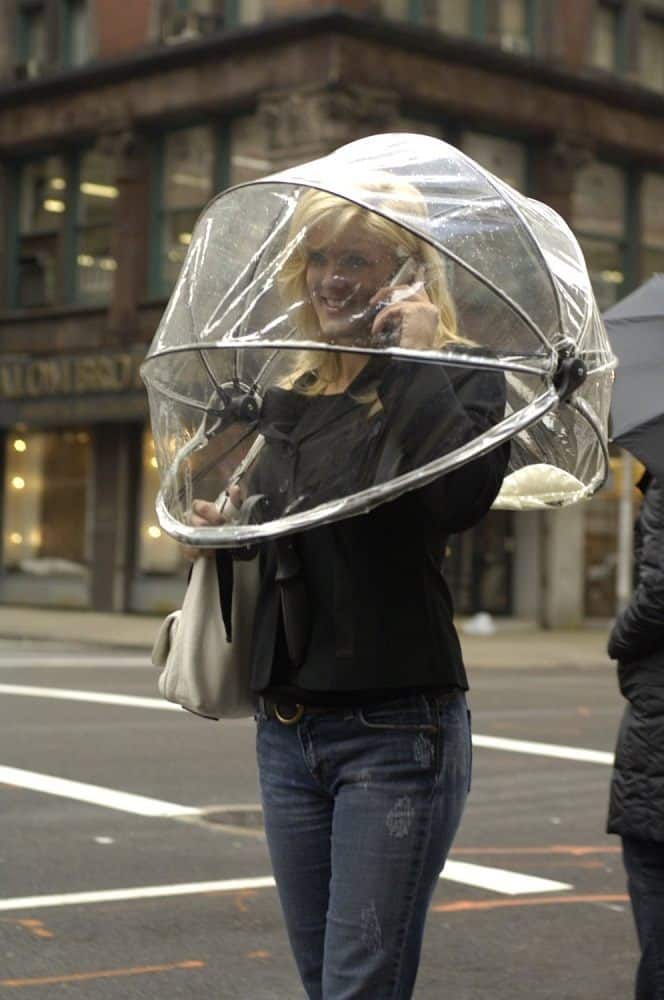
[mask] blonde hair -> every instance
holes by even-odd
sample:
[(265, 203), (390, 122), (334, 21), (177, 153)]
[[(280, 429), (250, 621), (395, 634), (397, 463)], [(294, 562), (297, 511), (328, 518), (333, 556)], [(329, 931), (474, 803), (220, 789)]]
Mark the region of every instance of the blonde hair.
[[(306, 340), (319, 339), (320, 329), (307, 287), (306, 274), (309, 247), (306, 235), (315, 226), (322, 222), (328, 223), (333, 239), (352, 222), (359, 220), (368, 235), (393, 249), (397, 260), (413, 259), (416, 266), (423, 265), (427, 277), (426, 286), (429, 297), (438, 310), (439, 319), (435, 348), (451, 342), (463, 342), (457, 331), (456, 312), (450, 295), (443, 261), (438, 251), (430, 244), (402, 226), (379, 214), (338, 196), (313, 188), (302, 195), (294, 212), (287, 241), (293, 244), (293, 249), (281, 270), (278, 280), (280, 294), (293, 316), (299, 334)], [(427, 216), (426, 205), (418, 190), (406, 182), (374, 173), (368, 178), (355, 181), (359, 195), (369, 192), (375, 196), (375, 208), (421, 223)], [(324, 392), (326, 386), (336, 381), (340, 373), (340, 362), (337, 352), (308, 350), (300, 353), (295, 368), (287, 383), (310, 396)]]

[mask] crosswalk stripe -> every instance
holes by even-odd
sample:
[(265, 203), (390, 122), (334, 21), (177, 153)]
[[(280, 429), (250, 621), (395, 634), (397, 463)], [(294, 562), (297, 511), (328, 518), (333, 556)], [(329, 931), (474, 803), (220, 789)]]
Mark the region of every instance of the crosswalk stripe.
[(503, 869), (450, 860), (446, 864), (441, 878), (471, 886), (488, 889), (508, 895), (519, 895), (532, 893), (553, 892), (558, 892), (572, 889), (572, 885), (553, 880), (523, 874)]
[[(23, 909), (33, 910), (52, 907), (171, 897), (189, 895), (243, 891), (249, 889), (272, 888), (276, 885), (272, 876), (262, 876), (237, 879), (83, 892), (0, 899), (0, 911), (4, 912)], [(570, 885), (499, 869), (459, 862), (448, 861), (440, 879), (487, 889), (502, 894), (511, 896), (530, 893), (559, 892), (574, 888)]]
[(615, 756), (610, 752), (560, 745), (488, 736), (476, 734), (473, 738), (473, 745), (482, 748), (527, 754), (613, 766)]
[(147, 668), (154, 669), (147, 655), (93, 655), (79, 654), (69, 655), (55, 654), (49, 655), (24, 653), (19, 655), (0, 656), (0, 669), (52, 668)]
[(144, 816), (173, 818), (188, 815), (200, 815), (200, 809), (107, 788), (7, 766), (0, 765), (0, 783), (16, 787), (49, 794)]
[(49, 698), (59, 700), (76, 701), (139, 708), (182, 711), (181, 707), (162, 698), (142, 697), (100, 692), (38, 686), (32, 686), (8, 684), (0, 684), (0, 694), (20, 696)]
[[(139, 708), (182, 711), (178, 706), (163, 699), (51, 687), (5, 684), (0, 684), (0, 694), (47, 698)], [(614, 761), (614, 755), (610, 752), (532, 741), (528, 741), (474, 734), (473, 743), (474, 747), (519, 753), (612, 766)], [(243, 724), (247, 720), (225, 720), (225, 726), (230, 722)]]

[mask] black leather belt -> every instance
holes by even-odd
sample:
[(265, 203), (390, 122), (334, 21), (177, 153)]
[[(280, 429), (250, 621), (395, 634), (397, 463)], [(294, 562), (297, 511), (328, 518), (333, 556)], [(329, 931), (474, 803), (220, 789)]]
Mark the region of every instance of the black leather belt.
[[(261, 695), (257, 697), (257, 708), (269, 718), (275, 719), (284, 725), (290, 726), (295, 725), (306, 715), (313, 715), (344, 714), (355, 706), (349, 705), (309, 705), (295, 702), (289, 699), (277, 700)], [(439, 691), (431, 691), (432, 696), (441, 701), (446, 702), (454, 700), (461, 693), (458, 688)], [(388, 699), (380, 698), (381, 702)]]
[(287, 700), (275, 700), (261, 695), (258, 699), (258, 709), (268, 717), (275, 719), (284, 725), (296, 725), (305, 714), (310, 715), (342, 714), (348, 710), (348, 706), (338, 705), (334, 706), (306, 705)]

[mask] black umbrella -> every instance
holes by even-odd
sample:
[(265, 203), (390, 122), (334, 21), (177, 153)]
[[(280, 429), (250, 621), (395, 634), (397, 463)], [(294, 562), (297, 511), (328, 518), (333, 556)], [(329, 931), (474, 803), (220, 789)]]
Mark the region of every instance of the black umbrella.
[(633, 454), (658, 478), (664, 480), (664, 274), (656, 274), (638, 289), (607, 311), (603, 317), (612, 348), (619, 361), (611, 403), (612, 440)]

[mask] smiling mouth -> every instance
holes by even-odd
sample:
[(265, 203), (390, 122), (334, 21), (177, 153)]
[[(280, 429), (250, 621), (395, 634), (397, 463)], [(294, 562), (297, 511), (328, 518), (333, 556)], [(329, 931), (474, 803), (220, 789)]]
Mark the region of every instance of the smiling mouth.
[(345, 309), (348, 305), (352, 297), (352, 293), (344, 298), (332, 299), (327, 297), (321, 296), (319, 300), (327, 311), (334, 312), (339, 312)]

